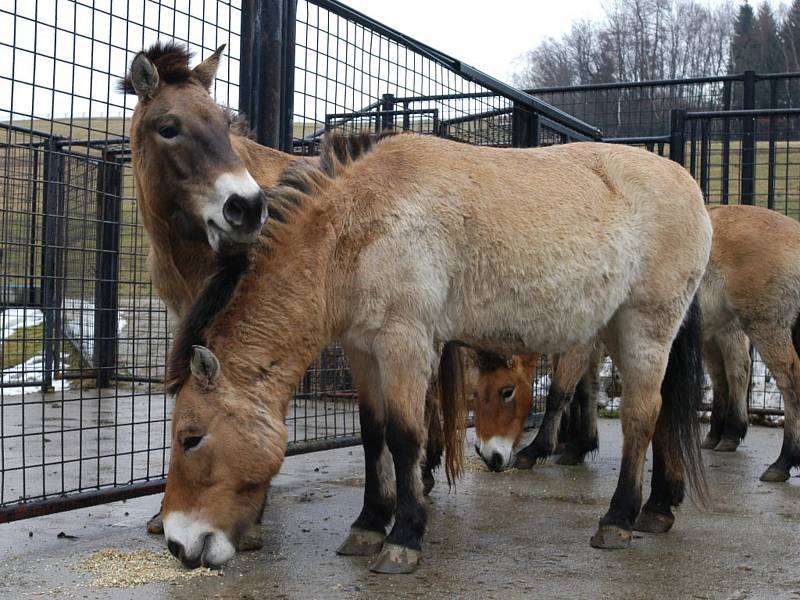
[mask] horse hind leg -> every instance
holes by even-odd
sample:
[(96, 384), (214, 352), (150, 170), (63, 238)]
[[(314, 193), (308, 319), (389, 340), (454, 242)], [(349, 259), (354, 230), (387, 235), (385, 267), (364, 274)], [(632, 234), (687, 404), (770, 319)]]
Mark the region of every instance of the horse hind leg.
[[(686, 475), (703, 499), (705, 490), (698, 436), (699, 428), (696, 410), (702, 390), (702, 371), (699, 309), (694, 302), (686, 316), (686, 321), (671, 344), (668, 327), (649, 321), (647, 314), (663, 314), (669, 309), (663, 305), (656, 310), (627, 309), (615, 319), (614, 328), (618, 342), (609, 347), (622, 375), (623, 395), (620, 410), (623, 433), (623, 455), (618, 484), (610, 506), (591, 542), (592, 547), (611, 549), (628, 547), (632, 536), (631, 532), (641, 504), (643, 470), (647, 446), (654, 440), (654, 458), (653, 489), (643, 518), (637, 523), (643, 530), (666, 531), (674, 520), (669, 507), (678, 504), (683, 498), (683, 479)], [(658, 527), (649, 524), (650, 516), (662, 522)], [(657, 338), (642, 333), (659, 331), (663, 333)]]
[(556, 462), (560, 465), (578, 465), (583, 463), (586, 455), (595, 453), (599, 447), (599, 442), (597, 426), (597, 399), (599, 394), (600, 378), (600, 362), (603, 356), (596, 351), (590, 359), (589, 367), (582, 377), (574, 393), (572, 402), (573, 406), (578, 405), (577, 418), (571, 421), (571, 429), (566, 447)]
[(351, 351), (347, 353), (351, 364), (351, 370), (358, 396), (361, 434), (365, 461), (365, 481), (363, 506), (361, 512), (351, 526), (348, 536), (336, 551), (341, 555), (369, 556), (381, 550), (386, 534), (386, 528), (392, 517), (395, 506), (394, 475), (391, 457), (385, 442), (386, 414), (383, 400), (378, 382), (379, 375), (377, 363), (364, 353)]
[(760, 479), (766, 482), (783, 482), (789, 479), (791, 468), (800, 465), (800, 359), (793, 343), (792, 334), (789, 330), (773, 331), (766, 328), (754, 328), (750, 333), (754, 345), (761, 355), (776, 381), (784, 402), (784, 434), (782, 446), (778, 459), (765, 470)]
[(727, 394), (723, 416), (723, 422), (721, 439), (713, 450), (720, 452), (730, 452), (735, 451), (746, 434), (748, 428), (747, 397), (751, 374), (750, 343), (745, 333), (740, 329), (732, 327), (719, 336), (719, 345), (724, 362), (724, 368), (727, 385)]

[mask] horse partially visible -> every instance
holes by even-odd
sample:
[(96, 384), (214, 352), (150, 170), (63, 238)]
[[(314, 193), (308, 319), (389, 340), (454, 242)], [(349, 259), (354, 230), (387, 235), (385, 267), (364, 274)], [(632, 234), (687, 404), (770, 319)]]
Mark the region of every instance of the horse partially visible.
[(476, 387), (477, 391), (475, 417), (476, 451), (492, 471), (501, 471), (509, 467), (528, 468), (537, 460), (554, 452), (560, 454), (557, 464), (573, 465), (582, 463), (586, 455), (598, 449), (597, 426), (597, 401), (599, 381), (599, 363), (604, 353), (599, 344), (589, 355), (569, 353), (553, 357), (552, 381), (546, 398), (546, 411), (532, 448), (539, 448), (533, 455), (517, 454), (524, 427), (533, 405), (532, 378), (541, 359), (539, 353), (516, 355), (507, 362), (484, 352), (478, 365), (479, 371)]
[[(782, 482), (789, 478), (791, 468), (800, 465), (800, 291), (800, 225), (795, 220), (768, 209), (750, 206), (713, 206), (707, 208), (714, 230), (710, 260), (698, 292), (702, 317), (703, 352), (712, 383), (713, 395), (711, 426), (703, 444), (704, 448), (724, 452), (735, 451), (746, 434), (748, 426), (747, 404), (751, 364), (749, 349), (751, 340), (774, 377), (783, 397), (785, 414), (783, 443), (778, 458), (761, 475), (761, 481)], [(522, 429), (530, 402), (530, 375), (500, 362), (495, 362), (490, 373), (483, 372), (478, 379), (479, 404), (499, 395), (508, 397), (506, 411), (515, 417), (500, 421), (485, 413), (476, 413), (476, 429), (484, 426), (480, 420), (490, 421), (494, 436), (513, 438)], [(582, 425), (570, 422), (567, 438), (579, 443), (581, 438), (596, 436), (596, 427), (587, 421)], [(538, 436), (532, 445), (520, 451), (517, 458), (531, 452), (536, 460), (553, 453), (554, 443), (540, 444)], [(560, 416), (549, 395), (544, 423), (555, 422)], [(586, 362), (579, 357), (571, 369), (597, 368), (597, 357)], [(532, 465), (531, 461), (504, 457), (503, 463), (523, 468)], [(553, 387), (559, 388), (556, 370)]]
[[(418, 565), (426, 520), (420, 464), (426, 440), (425, 394), (438, 363), (448, 474), (460, 473), (466, 410), (458, 382), (461, 372), (456, 342), (506, 355), (531, 351), (557, 353), (601, 339), (621, 371), (625, 395), (622, 418), (625, 441), (618, 487), (591, 543), (597, 548), (627, 548), (640, 507), (644, 453), (652, 439), (656, 456), (652, 492), (641, 516), (672, 526), (671, 508), (682, 500), (686, 480), (703, 491), (696, 412), (702, 381), (698, 314), (692, 301), (708, 260), (712, 231), (697, 183), (676, 164), (638, 149), (589, 142), (526, 150), (473, 147), (431, 137), (403, 134), (382, 139), (357, 160), (343, 160), (327, 173), (305, 163), (289, 167), (268, 201), (281, 217), (269, 221), (249, 263), (223, 267), (211, 281), (183, 325), (170, 361), (170, 389), (177, 392), (172, 432), (173, 449), (164, 504), (165, 531), (170, 550), (188, 566), (219, 565), (234, 556), (237, 539), (262, 507), (269, 483), (282, 464), (286, 441), (284, 419), (292, 390), (319, 349), (334, 339), (342, 340), (358, 376), (359, 401), (366, 470), (364, 506), (344, 545), (368, 553), (383, 545), (370, 568), (379, 572), (410, 572)], [(322, 151), (339, 159), (348, 141), (333, 137)]]

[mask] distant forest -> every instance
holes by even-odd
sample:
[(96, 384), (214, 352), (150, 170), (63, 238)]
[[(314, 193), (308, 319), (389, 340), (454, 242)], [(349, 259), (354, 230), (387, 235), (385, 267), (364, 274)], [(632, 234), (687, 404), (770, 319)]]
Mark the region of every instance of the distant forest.
[(800, 71), (800, 0), (793, 0), (790, 5), (779, 5), (775, 10), (766, 1), (755, 8), (747, 0), (737, 5), (727, 2), (713, 6), (696, 0), (609, 0), (605, 5), (605, 17), (599, 22), (581, 20), (574, 22), (570, 30), (559, 39), (549, 38), (520, 58), (514, 82), (519, 87), (528, 88), (720, 75), (754, 70), (760, 73)]

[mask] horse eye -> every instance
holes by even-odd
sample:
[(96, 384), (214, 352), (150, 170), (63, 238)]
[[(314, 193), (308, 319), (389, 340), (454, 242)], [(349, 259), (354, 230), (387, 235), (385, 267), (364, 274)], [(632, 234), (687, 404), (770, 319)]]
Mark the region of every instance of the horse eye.
[(185, 438), (182, 442), (183, 450), (187, 452), (193, 449), (199, 445), (203, 438), (203, 436), (194, 436)]
[(501, 389), (500, 394), (504, 401), (508, 402), (512, 400), (515, 394), (515, 386), (509, 386)]
[(174, 138), (178, 135), (178, 131), (176, 127), (172, 126), (166, 126), (159, 129), (159, 135), (166, 139), (170, 139)]

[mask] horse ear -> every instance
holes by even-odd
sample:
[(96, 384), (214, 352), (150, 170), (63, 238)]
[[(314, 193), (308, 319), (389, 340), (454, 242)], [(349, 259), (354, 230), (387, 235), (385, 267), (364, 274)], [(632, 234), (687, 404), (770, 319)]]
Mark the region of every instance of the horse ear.
[(212, 386), (218, 378), (220, 366), (217, 358), (209, 349), (203, 346), (195, 345), (193, 348), (193, 352), (190, 364), (190, 369), (193, 376), (198, 380), (202, 387), (206, 388)]
[(512, 359), (514, 368), (520, 369), (526, 373), (532, 374), (539, 364), (541, 356), (539, 353), (532, 353), (528, 354), (515, 355)]
[(193, 71), (205, 88), (210, 90), (216, 76), (222, 53), (227, 44), (223, 44), (208, 58), (193, 69)]
[(158, 87), (160, 79), (158, 72), (155, 66), (149, 59), (144, 52), (139, 52), (134, 58), (131, 64), (130, 73), (130, 82), (139, 99), (145, 99), (152, 98)]

